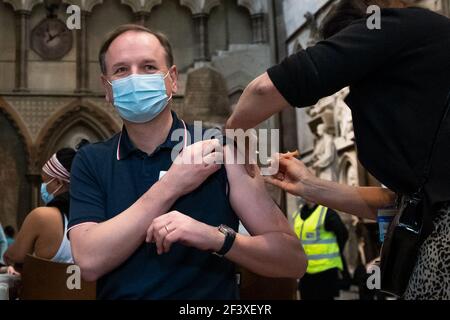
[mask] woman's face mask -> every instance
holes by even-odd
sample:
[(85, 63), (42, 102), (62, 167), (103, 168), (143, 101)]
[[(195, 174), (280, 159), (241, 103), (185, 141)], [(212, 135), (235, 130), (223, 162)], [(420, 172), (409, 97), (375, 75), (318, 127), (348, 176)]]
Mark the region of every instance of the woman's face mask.
[(46, 204), (45, 205), (49, 204), (50, 202), (54, 200), (55, 196), (56, 193), (60, 190), (62, 186), (60, 186), (53, 192), (55, 193), (50, 193), (48, 190), (48, 185), (50, 185), (54, 180), (55, 182), (55, 178), (54, 178), (49, 181), (49, 182), (41, 184), (41, 191), (40, 189), (41, 197), (42, 201)]
[(127, 77), (110, 82), (113, 91), (114, 105), (118, 111), (121, 118), (133, 123), (145, 123), (154, 119), (164, 110), (171, 98), (168, 97), (166, 92), (165, 79), (169, 74), (169, 71), (165, 76), (162, 74), (133, 74)]

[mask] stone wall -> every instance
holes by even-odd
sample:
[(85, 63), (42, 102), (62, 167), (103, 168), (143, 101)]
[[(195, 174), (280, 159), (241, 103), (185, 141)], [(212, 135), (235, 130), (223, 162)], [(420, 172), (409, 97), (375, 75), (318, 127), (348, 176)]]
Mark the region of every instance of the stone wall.
[[(7, 211), (11, 223), (15, 224), (15, 217), (23, 217), (28, 209), (39, 205), (40, 167), (60, 147), (74, 146), (84, 137), (93, 142), (105, 139), (121, 129), (122, 123), (113, 107), (105, 102), (98, 61), (98, 53), (105, 36), (119, 25), (127, 23), (137, 23), (166, 34), (174, 48), (175, 62), (179, 71), (179, 90), (172, 102), (172, 108), (182, 117), (186, 117), (188, 121), (201, 120), (210, 124), (223, 124), (246, 85), (254, 78), (265, 71), (275, 60), (272, 48), (276, 37), (273, 30), (272, 1), (266, 0), (61, 0), (59, 8), (52, 13), (63, 23), (68, 19), (66, 8), (72, 4), (80, 5), (82, 29), (69, 31), (72, 35), (70, 49), (62, 58), (50, 60), (37, 53), (32, 46), (36, 27), (48, 18), (50, 12), (42, 0), (0, 0), (0, 97), (0, 114), (4, 115), (2, 119), (2, 138), (19, 141), (2, 150), (0, 166), (4, 180), (0, 181), (0, 193), (6, 195), (0, 217)], [(6, 173), (6, 164), (11, 163), (11, 159), (17, 159), (16, 168), (10, 167)], [(20, 197), (26, 210), (19, 209), (17, 202)]]

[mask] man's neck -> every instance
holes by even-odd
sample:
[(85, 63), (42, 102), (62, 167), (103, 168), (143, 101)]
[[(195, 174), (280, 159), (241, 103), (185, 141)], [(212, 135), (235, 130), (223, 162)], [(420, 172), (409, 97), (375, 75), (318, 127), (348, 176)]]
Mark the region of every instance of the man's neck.
[(136, 148), (150, 155), (156, 150), (156, 148), (165, 142), (172, 126), (174, 120), (169, 105), (163, 112), (150, 122), (142, 124), (136, 124), (127, 122), (125, 125), (130, 139)]

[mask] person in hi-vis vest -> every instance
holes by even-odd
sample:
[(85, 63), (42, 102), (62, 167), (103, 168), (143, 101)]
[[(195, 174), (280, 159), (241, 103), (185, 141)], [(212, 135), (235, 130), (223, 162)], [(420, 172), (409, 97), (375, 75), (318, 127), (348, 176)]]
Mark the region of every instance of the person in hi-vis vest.
[(343, 250), (348, 237), (348, 231), (337, 213), (331, 209), (312, 203), (306, 202), (299, 210), (294, 213), (294, 228), (297, 235), (301, 241), (308, 259), (308, 266), (306, 274), (299, 282), (299, 291), (302, 300), (333, 300), (338, 294), (339, 271), (344, 271), (344, 265), (342, 255)]

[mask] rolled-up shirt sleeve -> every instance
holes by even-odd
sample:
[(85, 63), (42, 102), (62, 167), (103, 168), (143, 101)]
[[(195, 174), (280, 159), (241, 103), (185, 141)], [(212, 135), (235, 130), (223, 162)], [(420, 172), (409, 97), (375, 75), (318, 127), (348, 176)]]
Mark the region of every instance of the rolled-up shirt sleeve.
[(95, 163), (91, 163), (85, 153), (86, 148), (82, 148), (78, 153), (74, 160), (71, 171), (70, 204), (70, 217), (68, 229), (70, 229), (81, 224), (90, 222), (99, 223), (106, 220), (104, 193), (94, 169)]
[(368, 29), (366, 19), (359, 19), (332, 37), (313, 46), (288, 57), (284, 61), (268, 70), (268, 74), (277, 89), (292, 106), (305, 107), (316, 104), (319, 99), (333, 94), (346, 86), (353, 85), (370, 76), (381, 67), (385, 67), (390, 63), (395, 63), (396, 54), (400, 52), (411, 40), (409, 34), (414, 32), (404, 20), (400, 19), (397, 12), (388, 9), (382, 11), (381, 29)]

